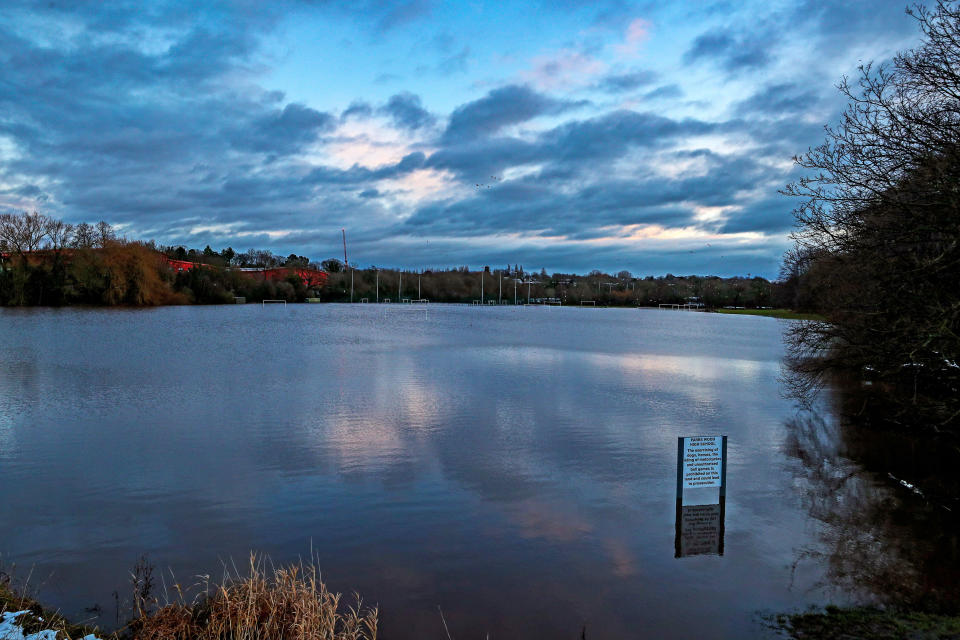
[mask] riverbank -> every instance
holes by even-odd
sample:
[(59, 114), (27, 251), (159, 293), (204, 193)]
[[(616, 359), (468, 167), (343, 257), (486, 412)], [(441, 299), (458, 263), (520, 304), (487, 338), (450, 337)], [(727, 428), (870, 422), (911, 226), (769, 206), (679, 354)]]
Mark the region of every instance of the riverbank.
[(44, 607), (35, 600), (13, 589), (8, 578), (6, 582), (0, 580), (0, 631), (0, 640), (30, 638), (35, 634), (38, 640), (49, 634), (43, 631), (53, 631), (59, 638), (64, 636), (73, 639), (95, 640), (97, 629), (83, 625), (72, 623), (54, 611)]
[(881, 610), (867, 607), (844, 608), (829, 606), (822, 611), (793, 614), (782, 614), (776, 617), (773, 626), (791, 638), (798, 640), (954, 640), (960, 637), (960, 617), (930, 614), (911, 611)]
[(358, 595), (353, 605), (343, 604), (341, 594), (330, 592), (320, 578), (320, 572), (315, 564), (303, 562), (273, 569), (264, 557), (251, 554), (247, 571), (243, 574), (228, 572), (220, 584), (204, 584), (204, 589), (191, 593), (191, 588), (173, 584), (177, 601), (162, 603), (151, 594), (154, 587), (153, 566), (143, 558), (131, 574), (133, 591), (127, 614), (117, 620), (130, 619), (118, 629), (105, 634), (95, 627), (73, 624), (12, 587), (9, 578), (0, 588), (0, 640), (98, 640), (222, 640), (228, 638), (270, 640), (312, 640), (317, 637), (335, 640), (374, 640), (377, 636), (379, 617), (378, 608), (364, 605)]
[(825, 321), (825, 318), (819, 314), (798, 312), (787, 309), (732, 309), (718, 308), (711, 311), (724, 314), (753, 315), (785, 319), (791, 319), (821, 321)]

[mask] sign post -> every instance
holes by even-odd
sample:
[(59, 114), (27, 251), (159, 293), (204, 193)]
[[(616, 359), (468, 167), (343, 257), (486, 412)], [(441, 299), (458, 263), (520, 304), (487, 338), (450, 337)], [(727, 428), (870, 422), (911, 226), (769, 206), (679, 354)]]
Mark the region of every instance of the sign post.
[[(725, 511), (727, 456), (727, 436), (678, 437), (675, 557), (707, 553), (717, 553), (723, 556)], [(718, 505), (714, 505), (718, 511), (718, 517), (706, 517), (705, 505), (683, 506), (683, 489), (719, 487)], [(691, 544), (690, 537), (695, 534), (700, 538), (696, 544)], [(708, 542), (716, 531), (716, 544), (711, 546)]]

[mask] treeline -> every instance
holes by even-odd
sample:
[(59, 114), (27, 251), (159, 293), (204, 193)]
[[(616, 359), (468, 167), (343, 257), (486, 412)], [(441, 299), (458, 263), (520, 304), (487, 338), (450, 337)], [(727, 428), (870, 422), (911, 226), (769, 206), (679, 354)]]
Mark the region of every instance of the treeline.
[[(231, 263), (220, 254), (209, 255), (180, 248), (158, 247), (152, 242), (131, 241), (119, 236), (109, 223), (71, 225), (43, 214), (20, 212), (0, 214), (0, 305), (11, 306), (89, 304), (142, 306), (197, 303), (202, 304), (232, 303), (236, 297), (244, 297), (251, 301), (279, 299), (295, 302), (317, 294), (305, 286), (301, 278), (293, 274), (281, 280), (273, 281), (219, 267)], [(240, 256), (255, 255), (258, 261), (249, 266), (306, 266), (311, 263), (306, 257), (276, 258), (268, 251), (252, 251)], [(181, 250), (186, 260), (199, 256), (195, 262), (213, 266), (177, 271), (169, 267), (162, 255), (180, 258)]]
[[(568, 305), (593, 304), (601, 306), (656, 306), (660, 304), (702, 304), (707, 307), (757, 307), (782, 305), (781, 287), (763, 278), (695, 276), (634, 277), (628, 270), (610, 274), (594, 271), (586, 275), (526, 271), (519, 265), (473, 272), (466, 267), (426, 270), (419, 272), (371, 267), (360, 269), (348, 268), (336, 258), (315, 262), (302, 255), (277, 256), (265, 249), (239, 252), (230, 247), (217, 251), (208, 246), (202, 250), (123, 239), (108, 223), (71, 225), (38, 213), (7, 213), (0, 216), (0, 304), (9, 306), (82, 304), (121, 305), (206, 304), (231, 303), (239, 296), (251, 301), (279, 299), (295, 302), (311, 297), (330, 302), (393, 301), (422, 298), (435, 302), (468, 303), (475, 301), (513, 303), (559, 302)], [(296, 274), (274, 281), (235, 268), (312, 268), (327, 272), (327, 285), (310, 290)], [(163, 257), (196, 265), (172, 270)]]
[(249, 267), (262, 268), (285, 267), (306, 267), (320, 270), (324, 268), (323, 264), (313, 263), (308, 257), (291, 254), (285, 258), (274, 254), (269, 250), (251, 249), (242, 253), (238, 253), (231, 247), (216, 252), (208, 245), (203, 250), (189, 249), (182, 246), (163, 246), (158, 249), (171, 259), (221, 267)]
[(802, 199), (795, 213), (798, 225), (794, 247), (786, 256), (781, 277), (784, 294), (792, 307), (821, 313), (830, 322), (798, 324), (790, 335), (791, 359), (799, 390), (817, 385), (824, 376), (836, 374), (872, 384), (876, 399), (894, 403), (887, 416), (937, 433), (957, 429), (960, 419), (960, 185), (960, 6), (940, 1), (934, 9), (916, 8), (910, 11), (925, 35), (919, 48), (898, 54), (891, 65), (878, 68), (863, 66), (858, 82), (840, 85), (850, 103), (838, 126), (828, 128), (826, 141), (797, 159), (809, 176), (787, 187), (786, 193)]
[(714, 276), (677, 275), (634, 277), (628, 270), (610, 274), (594, 271), (586, 275), (563, 273), (526, 273), (520, 266), (497, 269), (486, 267), (482, 271), (471, 271), (464, 267), (443, 270), (405, 271), (372, 267), (360, 269), (345, 269), (341, 266), (333, 270), (326, 285), (318, 295), (326, 302), (350, 302), (358, 302), (366, 298), (369, 302), (426, 299), (433, 302), (468, 303), (477, 301), (512, 304), (537, 303), (548, 301), (571, 305), (591, 303), (601, 306), (656, 306), (660, 304), (676, 304), (699, 303), (709, 307), (756, 307), (773, 306), (778, 302), (777, 285), (763, 278), (722, 278)]

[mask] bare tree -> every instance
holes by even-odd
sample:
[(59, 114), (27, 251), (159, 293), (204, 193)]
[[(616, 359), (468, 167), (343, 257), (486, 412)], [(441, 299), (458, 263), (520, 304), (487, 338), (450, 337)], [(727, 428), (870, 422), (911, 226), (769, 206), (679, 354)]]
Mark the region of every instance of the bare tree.
[[(960, 10), (955, 2), (939, 1), (932, 10), (919, 6), (907, 11), (916, 21), (924, 37), (920, 47), (898, 54), (891, 65), (863, 65), (855, 83), (845, 78), (838, 87), (849, 103), (838, 125), (826, 127), (826, 141), (795, 159), (809, 173), (783, 191), (802, 200), (794, 213), (798, 224), (795, 252), (787, 256), (786, 274), (816, 279), (817, 305), (830, 322), (797, 327), (792, 336), (795, 369), (811, 375), (844, 370), (883, 381), (905, 392), (911, 404), (947, 395), (960, 384), (957, 368), (960, 357), (960, 292), (956, 284), (960, 269)], [(943, 405), (939, 414), (946, 423), (960, 415)]]
[(95, 247), (96, 229), (88, 223), (84, 222), (79, 224), (75, 228), (72, 246), (75, 248), (87, 249)]
[(74, 226), (57, 219), (50, 218), (46, 224), (46, 233), (49, 243), (49, 248), (58, 252), (72, 244), (74, 233)]
[(26, 253), (38, 250), (42, 247), (44, 239), (48, 236), (48, 226), (52, 219), (38, 212), (0, 213), (0, 241), (10, 250), (22, 256)]
[(101, 220), (96, 226), (94, 236), (94, 242), (95, 246), (102, 248), (117, 240), (116, 233), (110, 224)]

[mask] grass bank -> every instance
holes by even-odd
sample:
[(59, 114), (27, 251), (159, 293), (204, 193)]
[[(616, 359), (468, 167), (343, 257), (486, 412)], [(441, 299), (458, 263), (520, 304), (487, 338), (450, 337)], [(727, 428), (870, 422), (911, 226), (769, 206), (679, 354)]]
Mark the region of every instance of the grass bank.
[(143, 559), (131, 574), (133, 593), (128, 622), (118, 630), (101, 634), (97, 629), (71, 624), (61, 616), (40, 606), (36, 601), (22, 595), (7, 581), (0, 584), (0, 613), (26, 611), (14, 621), (27, 634), (49, 629), (56, 633), (56, 640), (93, 640), (88, 634), (108, 640), (375, 640), (378, 632), (378, 608), (364, 606), (358, 595), (352, 605), (342, 602), (342, 594), (330, 592), (320, 578), (320, 571), (314, 563), (302, 563), (276, 568), (252, 554), (246, 573), (228, 573), (218, 584), (172, 585), (169, 593), (175, 600), (162, 603), (152, 595), (155, 585), (152, 566)]
[(795, 319), (804, 320), (825, 321), (824, 317), (818, 314), (808, 313), (801, 313), (786, 309), (725, 309), (722, 308), (713, 310), (718, 313), (745, 315), (754, 315), (784, 319)]
[(821, 612), (809, 612), (794, 614), (782, 614), (776, 617), (773, 625), (789, 637), (798, 640), (953, 640), (960, 638), (960, 617), (939, 615), (907, 611), (885, 610), (862, 607), (844, 608), (829, 606)]
[(0, 576), (0, 613), (25, 611), (25, 613), (17, 617), (16, 622), (26, 636), (42, 630), (49, 629), (56, 631), (58, 638), (69, 638), (75, 640), (97, 632), (95, 628), (71, 623), (54, 611), (44, 607), (35, 600), (21, 593), (11, 585), (11, 580), (5, 574)]

